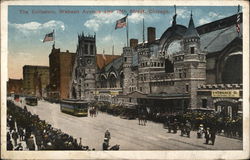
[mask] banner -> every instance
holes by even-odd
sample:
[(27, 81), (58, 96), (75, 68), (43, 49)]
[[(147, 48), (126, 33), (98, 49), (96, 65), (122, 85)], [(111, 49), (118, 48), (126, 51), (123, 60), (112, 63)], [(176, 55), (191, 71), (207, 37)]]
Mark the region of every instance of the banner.
[(212, 98), (213, 97), (228, 97), (239, 98), (240, 97), (240, 93), (239, 90), (217, 90), (215, 91), (211, 91)]

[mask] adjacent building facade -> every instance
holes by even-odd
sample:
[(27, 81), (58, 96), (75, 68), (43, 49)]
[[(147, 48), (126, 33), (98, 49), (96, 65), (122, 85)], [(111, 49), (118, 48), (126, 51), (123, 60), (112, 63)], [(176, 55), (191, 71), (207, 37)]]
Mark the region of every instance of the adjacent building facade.
[(43, 97), (46, 96), (47, 90), (46, 92), (46, 88), (49, 83), (49, 67), (47, 66), (38, 66), (26, 65), (24, 66), (23, 67), (23, 93), (26, 95), (31, 95), (39, 97)]
[(48, 87), (48, 96), (49, 98), (58, 99), (65, 99), (69, 98), (69, 88), (71, 79), (72, 71), (74, 63), (75, 57), (75, 53), (72, 53), (67, 50), (66, 52), (61, 52), (60, 49), (61, 48), (57, 49), (53, 47), (49, 56), (49, 73), (50, 83)]
[(9, 79), (7, 83), (7, 94), (13, 94), (11, 93), (17, 94), (21, 94), (23, 91), (23, 80), (21, 79)]

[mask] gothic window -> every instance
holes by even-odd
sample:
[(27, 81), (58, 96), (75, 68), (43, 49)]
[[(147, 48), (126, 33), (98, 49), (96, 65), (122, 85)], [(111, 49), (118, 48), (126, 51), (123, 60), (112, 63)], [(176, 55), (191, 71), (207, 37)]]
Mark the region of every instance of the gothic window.
[(101, 76), (101, 88), (107, 88), (107, 78), (106, 80), (105, 76)]
[(88, 54), (88, 45), (86, 43), (84, 46), (85, 54)]
[(154, 62), (154, 67), (156, 67), (156, 62)]
[(124, 57), (124, 62), (127, 62), (127, 57)]
[(191, 54), (194, 54), (194, 47), (190, 47), (190, 50)]
[(113, 75), (115, 74), (111, 74), (109, 78), (110, 89), (111, 88), (116, 88), (116, 82), (117, 80), (115, 76)]
[(93, 55), (94, 53), (94, 46), (92, 45), (90, 45), (90, 54)]

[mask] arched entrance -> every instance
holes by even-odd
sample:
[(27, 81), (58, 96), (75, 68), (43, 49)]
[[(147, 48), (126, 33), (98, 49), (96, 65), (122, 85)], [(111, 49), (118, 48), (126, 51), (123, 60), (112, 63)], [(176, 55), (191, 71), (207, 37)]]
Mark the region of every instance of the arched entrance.
[(226, 84), (230, 84), (234, 83), (241, 84), (242, 82), (242, 54), (232, 54), (234, 55), (230, 55), (225, 61), (225, 63), (222, 72), (222, 83)]
[(217, 112), (223, 117), (228, 117), (233, 118), (237, 116), (238, 114), (239, 107), (239, 103), (237, 99), (232, 99), (222, 98), (218, 98), (214, 100), (215, 108), (216, 112)]

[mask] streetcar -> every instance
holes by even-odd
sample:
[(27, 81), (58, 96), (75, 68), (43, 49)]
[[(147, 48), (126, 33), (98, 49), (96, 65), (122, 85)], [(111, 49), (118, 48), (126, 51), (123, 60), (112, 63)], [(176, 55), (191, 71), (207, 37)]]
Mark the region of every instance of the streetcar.
[(88, 116), (88, 105), (89, 103), (85, 101), (83, 101), (72, 99), (63, 99), (62, 101), (61, 99), (60, 108), (61, 112), (67, 113), (75, 116)]
[(37, 106), (38, 102), (37, 97), (26, 97), (25, 100), (26, 104), (32, 106)]

